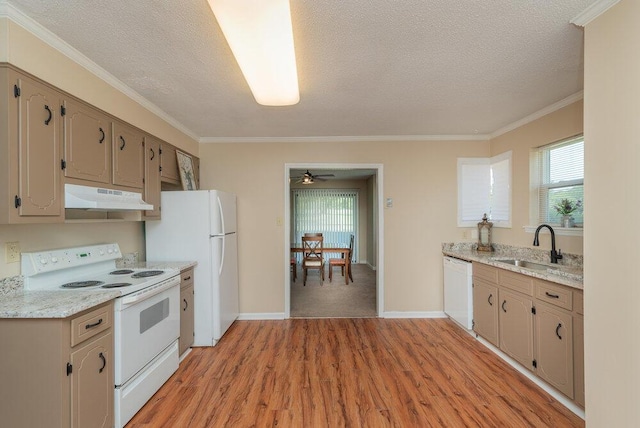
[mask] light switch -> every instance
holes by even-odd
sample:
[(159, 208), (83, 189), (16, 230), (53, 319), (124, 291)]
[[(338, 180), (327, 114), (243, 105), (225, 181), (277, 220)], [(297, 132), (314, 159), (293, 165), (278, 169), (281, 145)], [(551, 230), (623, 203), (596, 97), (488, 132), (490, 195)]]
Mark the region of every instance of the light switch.
[(393, 206), (393, 199), (391, 198), (386, 198), (385, 204), (386, 208), (392, 208)]
[(281, 226), (283, 225), (283, 221), (282, 217), (278, 216), (276, 219), (276, 224), (277, 226)]

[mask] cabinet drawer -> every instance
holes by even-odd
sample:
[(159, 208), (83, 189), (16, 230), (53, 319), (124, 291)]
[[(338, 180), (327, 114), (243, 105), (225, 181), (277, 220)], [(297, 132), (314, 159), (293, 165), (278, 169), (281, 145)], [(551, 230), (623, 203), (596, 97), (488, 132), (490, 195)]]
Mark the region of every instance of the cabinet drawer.
[(498, 284), (502, 286), (518, 292), (524, 293), (528, 295), (533, 296), (533, 280), (532, 278), (522, 274), (511, 272), (506, 270), (498, 269)]
[(102, 306), (87, 313), (79, 316), (71, 320), (71, 345), (72, 347), (82, 342), (111, 327), (113, 323), (113, 308), (112, 304), (107, 304), (109, 305)]
[(535, 280), (536, 292), (535, 297), (540, 300), (571, 311), (572, 309), (572, 290), (562, 286), (550, 282)]
[(498, 275), (497, 273), (498, 269), (481, 263), (473, 262), (472, 267), (473, 276), (490, 282), (495, 284), (498, 280)]
[(583, 304), (583, 292), (581, 291), (574, 290), (573, 293), (574, 304), (574, 308), (577, 314), (584, 315)]
[(194, 284), (194, 270), (195, 269), (191, 268), (181, 272), (181, 289), (191, 286)]

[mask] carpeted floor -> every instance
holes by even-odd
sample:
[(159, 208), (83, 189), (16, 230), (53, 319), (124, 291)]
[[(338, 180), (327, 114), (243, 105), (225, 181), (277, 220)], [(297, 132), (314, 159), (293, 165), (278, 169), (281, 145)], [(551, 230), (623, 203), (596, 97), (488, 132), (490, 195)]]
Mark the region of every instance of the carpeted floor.
[(303, 274), (300, 264), (297, 268), (297, 281), (291, 285), (291, 301), (290, 316), (294, 318), (361, 318), (376, 317), (376, 272), (363, 264), (353, 264), (352, 269), (354, 281), (346, 285), (339, 269), (334, 269), (333, 281), (329, 282), (328, 271), (325, 267), (325, 281), (321, 284), (318, 270), (309, 270), (306, 286), (303, 286)]

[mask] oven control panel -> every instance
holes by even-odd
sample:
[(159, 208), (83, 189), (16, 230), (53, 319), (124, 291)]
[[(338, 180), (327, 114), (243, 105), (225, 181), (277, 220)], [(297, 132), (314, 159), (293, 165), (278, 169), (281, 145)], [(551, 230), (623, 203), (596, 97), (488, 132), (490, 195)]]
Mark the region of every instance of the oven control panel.
[(31, 276), (43, 273), (66, 269), (91, 265), (97, 263), (114, 260), (123, 257), (117, 242), (109, 244), (104, 244), (71, 248), (50, 250), (38, 252), (21, 253), (21, 261), (22, 275), (27, 276)]

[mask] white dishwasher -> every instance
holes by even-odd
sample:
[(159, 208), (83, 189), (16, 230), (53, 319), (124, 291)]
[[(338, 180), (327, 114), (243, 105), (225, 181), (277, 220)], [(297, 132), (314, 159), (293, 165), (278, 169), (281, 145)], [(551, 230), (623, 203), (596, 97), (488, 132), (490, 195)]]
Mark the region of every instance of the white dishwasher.
[(444, 312), (452, 319), (468, 330), (472, 330), (473, 310), (472, 279), (472, 264), (469, 262), (446, 256), (443, 258), (444, 276)]

